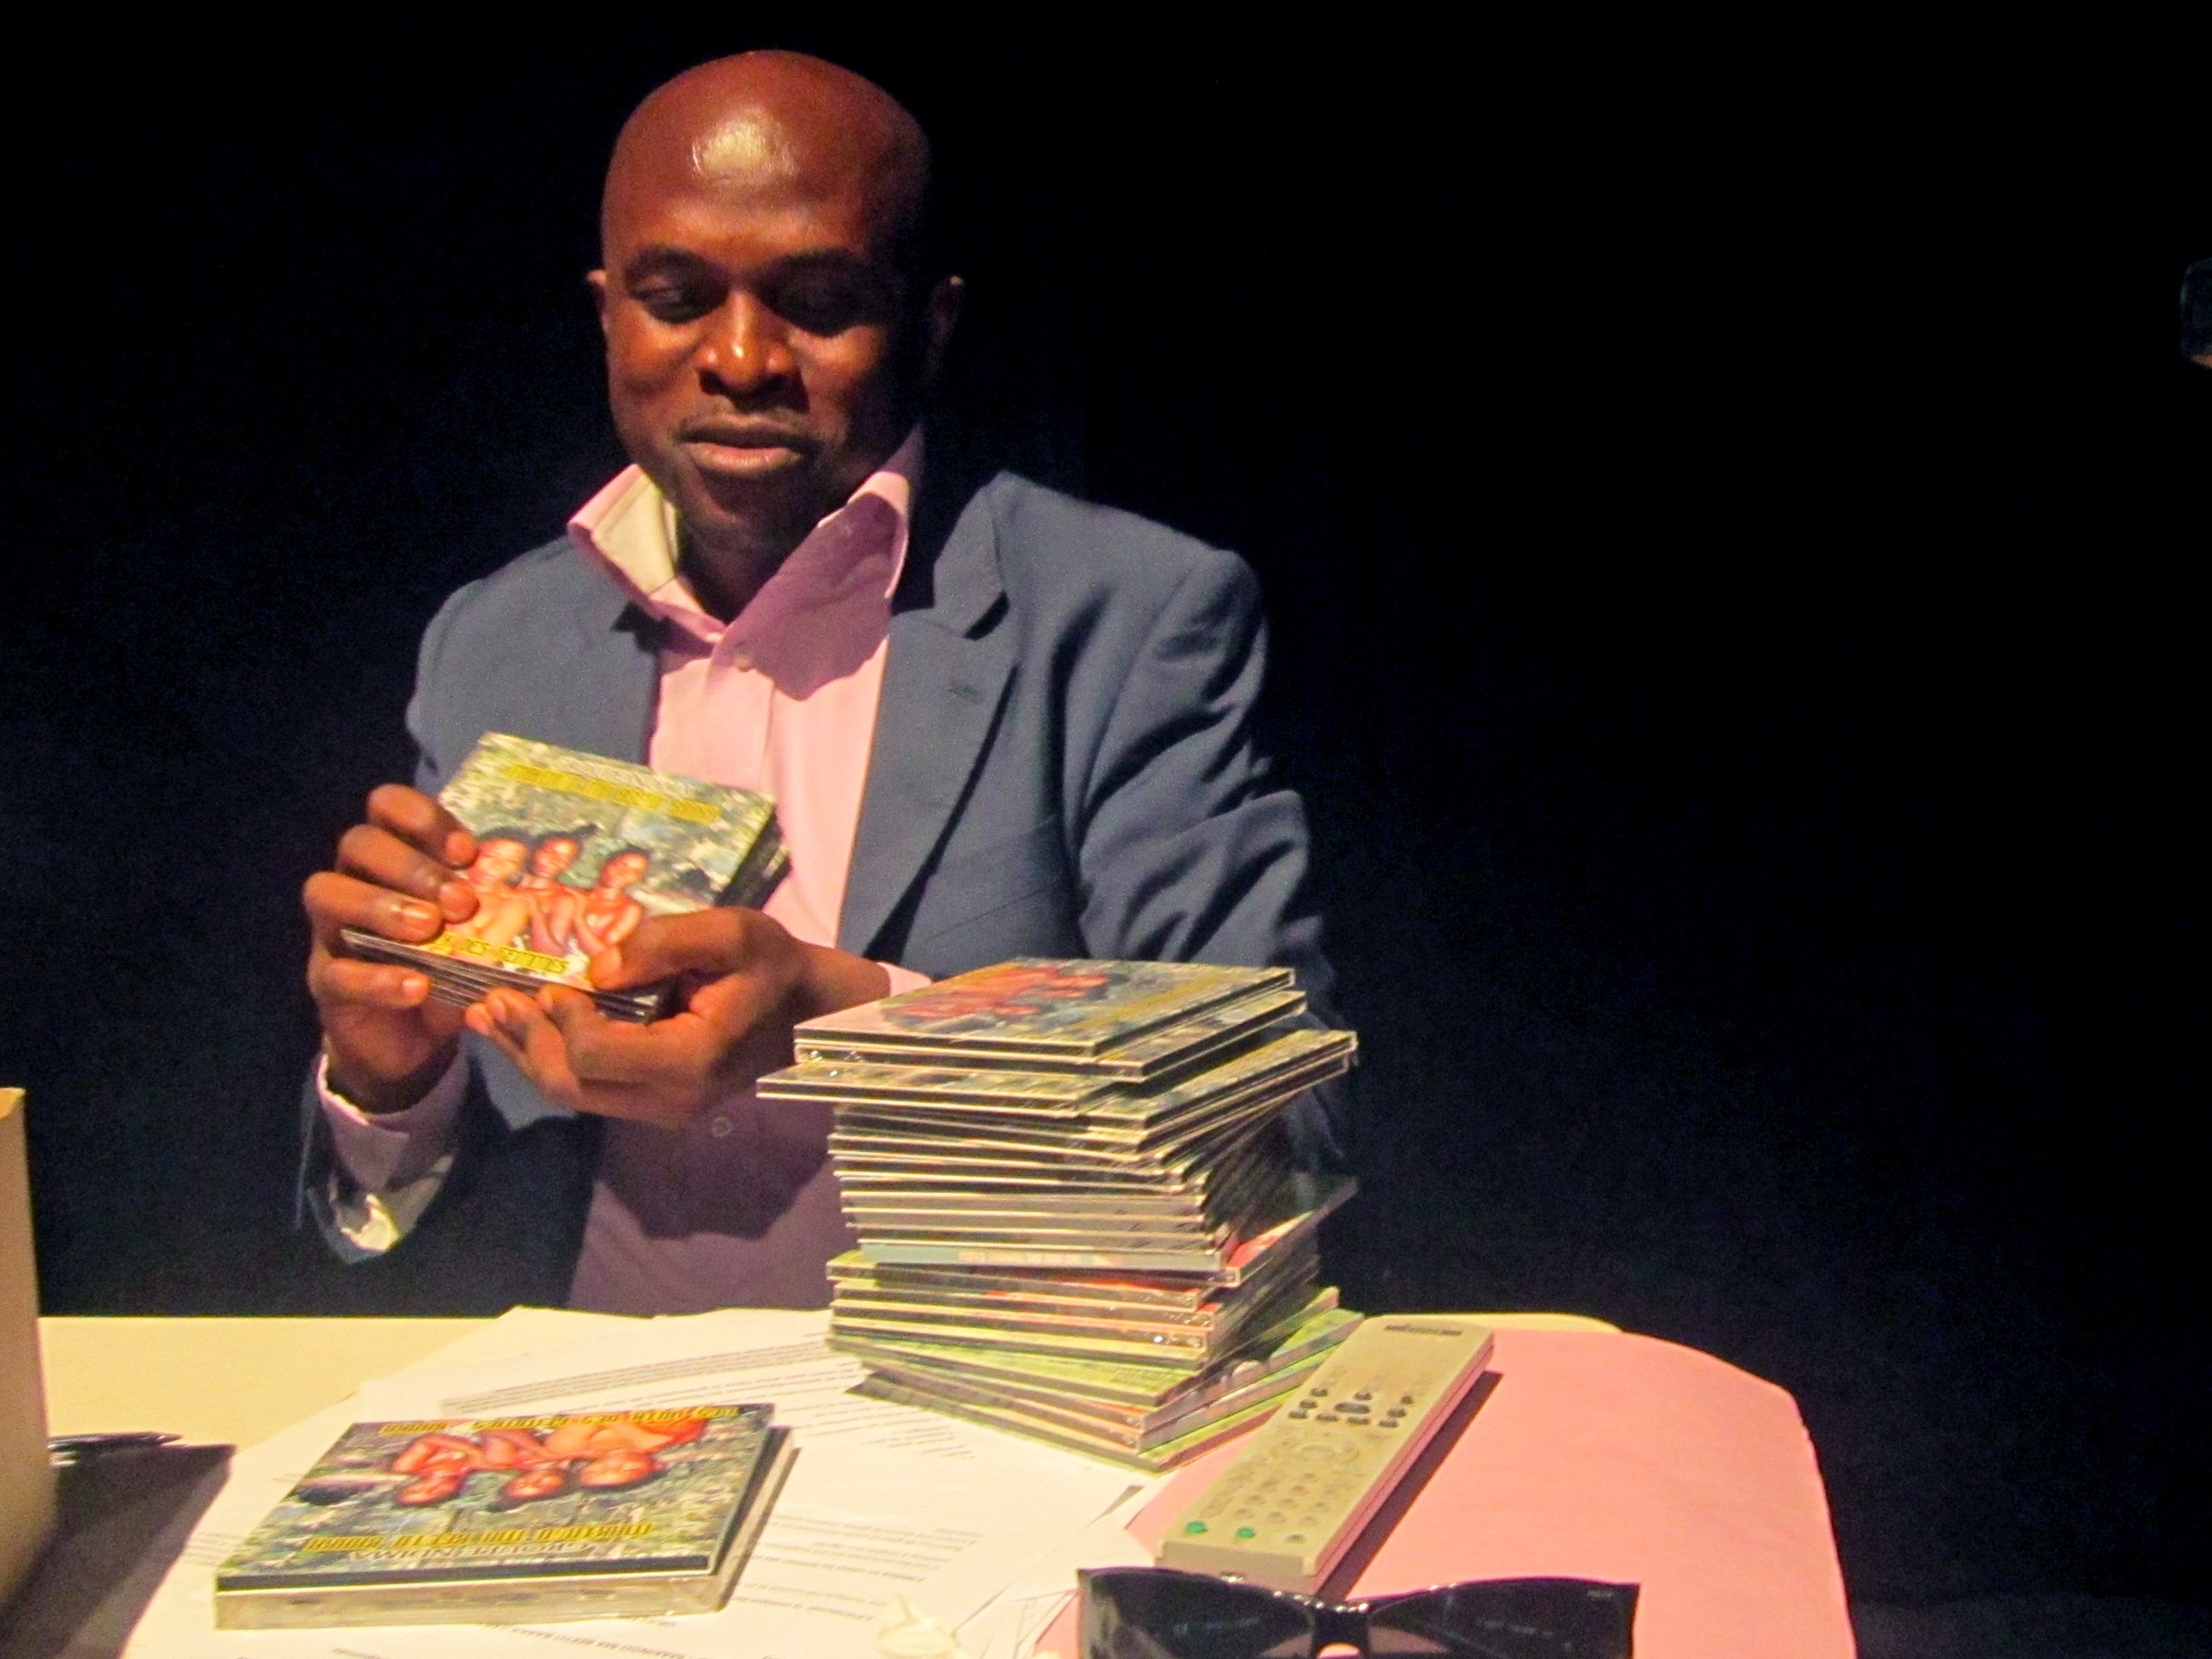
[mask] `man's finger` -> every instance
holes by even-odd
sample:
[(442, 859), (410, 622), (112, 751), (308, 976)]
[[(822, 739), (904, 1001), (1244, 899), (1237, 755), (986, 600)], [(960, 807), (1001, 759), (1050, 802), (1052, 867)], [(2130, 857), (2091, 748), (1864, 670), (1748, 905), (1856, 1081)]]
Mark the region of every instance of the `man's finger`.
[(640, 1083), (611, 1077), (580, 1076), (559, 1018), (572, 1030), (582, 1030), (587, 1019), (599, 1018), (584, 997), (573, 993), (559, 994), (554, 1013), (512, 990), (496, 991), (468, 1011), (466, 1024), (498, 1046), (547, 1097), (573, 1110), (677, 1128), (695, 1115), (705, 1096), (695, 1088), (671, 1088), (665, 1082)]
[(452, 868), (423, 853), (412, 843), (379, 825), (360, 824), (348, 829), (338, 843), (336, 867), (339, 872), (368, 883), (436, 904), (448, 919), (459, 920), (475, 912), (476, 891)]
[(431, 987), (428, 977), (417, 971), (340, 957), (325, 956), (317, 963), (311, 976), (311, 990), (318, 1000), (340, 1001), (394, 1010), (419, 1008), (429, 1000)]
[(642, 920), (627, 939), (594, 957), (590, 967), (594, 983), (607, 990), (658, 983), (687, 973), (720, 976), (756, 971), (771, 953), (769, 946), (783, 937), (782, 930), (755, 912), (731, 907)]
[(789, 989), (780, 977), (760, 973), (726, 975), (692, 991), (688, 1011), (699, 1017), (727, 1043), (772, 1022), (784, 1003)]
[(559, 1030), (531, 999), (517, 992), (498, 988), (470, 1008), (465, 1018), (470, 1029), (489, 1039), (523, 1071), (530, 1082), (550, 1100), (574, 1110), (583, 1110), (582, 1090), (568, 1061), (565, 1042)]
[(368, 821), (405, 840), (423, 853), (454, 869), (465, 867), (475, 858), (477, 848), (473, 836), (438, 800), (406, 785), (388, 783), (373, 789), (367, 801)]
[(303, 884), (302, 898), (317, 939), (330, 947), (342, 927), (356, 927), (403, 942), (422, 944), (437, 936), (446, 924), (446, 915), (438, 906), (382, 885), (335, 872), (317, 872)]
[(643, 1025), (607, 1018), (584, 995), (556, 989), (540, 994), (548, 1018), (563, 1035), (571, 1069), (586, 1088), (606, 1084), (653, 1089), (688, 1107), (705, 1099), (711, 1088), (726, 1037), (700, 1017), (688, 1013)]

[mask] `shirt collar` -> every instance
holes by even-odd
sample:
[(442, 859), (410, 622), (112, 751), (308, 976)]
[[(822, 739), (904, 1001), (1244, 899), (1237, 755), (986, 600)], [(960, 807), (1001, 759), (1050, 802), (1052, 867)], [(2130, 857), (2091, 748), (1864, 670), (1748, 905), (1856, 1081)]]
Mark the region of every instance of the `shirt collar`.
[[(841, 580), (862, 559), (884, 553), (882, 535), (841, 535), (835, 533), (864, 497), (877, 497), (892, 511), (883, 528), (890, 538), (888, 579), (869, 597), (887, 604), (898, 587), (910, 538), (911, 514), (923, 465), (923, 437), (917, 425), (883, 465), (863, 481), (845, 504), (822, 519), (739, 615), (726, 625), (701, 607), (680, 570), (678, 524), (674, 507), (639, 466), (628, 465), (576, 512), (567, 526), (572, 543), (601, 565), (641, 607), (712, 646), (727, 632), (744, 633), (771, 608), (788, 621), (795, 594), (780, 591), (772, 606), (762, 606), (771, 587), (818, 595), (815, 604), (830, 603), (846, 588)], [(880, 521), (880, 508), (860, 516)]]

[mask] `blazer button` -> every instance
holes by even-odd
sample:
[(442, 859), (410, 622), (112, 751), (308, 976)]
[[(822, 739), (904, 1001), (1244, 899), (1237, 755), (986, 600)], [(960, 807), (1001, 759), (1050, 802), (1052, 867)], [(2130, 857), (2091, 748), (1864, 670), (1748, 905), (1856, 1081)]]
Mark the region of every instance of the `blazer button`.
[(712, 1119), (709, 1126), (711, 1135), (716, 1138), (727, 1137), (733, 1131), (734, 1125), (730, 1118), (724, 1115), (718, 1114)]

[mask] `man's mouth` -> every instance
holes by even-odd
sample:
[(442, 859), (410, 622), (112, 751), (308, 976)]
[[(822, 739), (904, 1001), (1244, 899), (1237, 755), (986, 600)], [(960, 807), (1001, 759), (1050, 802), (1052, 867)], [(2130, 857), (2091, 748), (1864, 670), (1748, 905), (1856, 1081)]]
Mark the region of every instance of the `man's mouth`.
[(778, 428), (737, 423), (703, 422), (680, 430), (677, 442), (700, 472), (733, 478), (763, 478), (804, 465), (814, 447), (805, 436)]

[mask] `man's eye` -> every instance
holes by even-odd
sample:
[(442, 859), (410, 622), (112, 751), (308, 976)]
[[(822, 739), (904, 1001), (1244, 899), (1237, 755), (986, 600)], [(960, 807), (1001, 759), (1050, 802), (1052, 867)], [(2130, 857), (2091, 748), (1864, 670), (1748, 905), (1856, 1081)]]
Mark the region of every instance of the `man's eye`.
[(701, 287), (677, 285), (655, 285), (632, 291), (632, 297), (641, 307), (657, 320), (668, 323), (682, 323), (695, 320), (711, 312), (720, 301), (720, 296)]
[(783, 319), (806, 333), (823, 336), (838, 335), (862, 322), (869, 312), (868, 297), (858, 286), (839, 282), (798, 282), (782, 286), (767, 298), (773, 310)]

